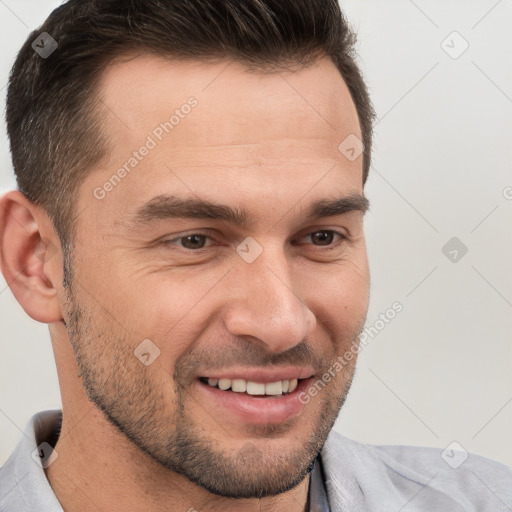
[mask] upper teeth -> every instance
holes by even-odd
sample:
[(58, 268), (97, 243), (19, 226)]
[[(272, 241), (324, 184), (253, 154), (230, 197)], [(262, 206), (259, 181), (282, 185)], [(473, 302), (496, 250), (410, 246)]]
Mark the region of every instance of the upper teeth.
[(228, 390), (230, 389), (235, 392), (245, 392), (250, 395), (280, 395), (284, 393), (290, 393), (294, 391), (298, 384), (298, 380), (296, 379), (278, 381), (270, 383), (260, 383), (243, 379), (209, 378), (208, 380), (208, 384), (213, 387), (217, 387), (221, 390)]

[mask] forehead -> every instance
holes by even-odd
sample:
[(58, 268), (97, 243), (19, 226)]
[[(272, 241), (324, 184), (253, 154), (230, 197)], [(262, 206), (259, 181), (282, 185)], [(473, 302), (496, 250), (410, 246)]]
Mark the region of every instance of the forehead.
[[(105, 70), (99, 85), (104, 130), (108, 137), (111, 150), (106, 160), (88, 176), (82, 191), (86, 201), (94, 201), (92, 191), (124, 166), (122, 181), (115, 184), (98, 208), (139, 204), (163, 192), (175, 193), (176, 187), (212, 201), (220, 195), (227, 199), (235, 184), (238, 198), (248, 197), (251, 191), (260, 194), (274, 194), (274, 199), (283, 199), (287, 194), (300, 193), (300, 184), (309, 189), (329, 170), (329, 175), (318, 189), (320, 194), (361, 191), (362, 187), (362, 157), (350, 162), (338, 149), (339, 144), (350, 135), (361, 138), (360, 127), (355, 106), (345, 83), (335, 65), (327, 57), (317, 61), (308, 67), (270, 73), (250, 71), (243, 65), (234, 61), (208, 62), (166, 59), (148, 55), (119, 59)], [(150, 140), (151, 149), (142, 157), (132, 155)], [(339, 185), (339, 190), (331, 191), (334, 181)]]
[[(280, 134), (283, 129), (293, 128), (309, 137), (310, 133), (307, 126), (297, 125), (297, 121), (303, 121), (314, 125), (320, 137), (349, 126), (354, 130), (359, 131), (356, 109), (346, 85), (339, 72), (330, 59), (322, 58), (305, 68), (298, 67), (292, 72), (280, 70), (272, 72), (250, 71), (241, 63), (230, 61), (211, 62), (167, 59), (149, 55), (118, 59), (105, 70), (99, 87), (101, 96), (112, 116), (107, 116), (109, 128), (115, 131), (124, 129), (133, 130), (151, 128), (145, 121), (162, 121), (162, 116), (180, 107), (187, 98), (194, 96), (199, 102), (201, 115), (193, 117), (187, 125), (204, 129), (196, 134), (207, 140), (219, 140), (237, 142), (248, 142), (252, 139), (260, 140), (261, 135), (251, 130), (253, 123), (259, 120), (281, 120), (266, 127), (267, 135)], [(176, 142), (180, 142), (180, 132), (173, 133)], [(208, 117), (210, 122), (205, 126), (202, 122)], [(294, 114), (290, 119), (282, 114)], [(122, 112), (124, 118), (115, 115)]]

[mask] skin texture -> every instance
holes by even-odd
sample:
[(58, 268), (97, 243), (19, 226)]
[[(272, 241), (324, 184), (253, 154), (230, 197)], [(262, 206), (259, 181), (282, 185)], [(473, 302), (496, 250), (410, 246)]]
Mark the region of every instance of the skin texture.
[[(63, 427), (56, 447), (58, 458), (45, 472), (64, 510), (155, 511), (304, 511), (309, 481), (306, 469), (323, 444), (350, 387), (355, 367), (355, 358), (301, 409), (300, 413), (282, 422), (262, 421), (253, 424), (212, 403), (198, 378), (235, 369), (309, 367), (317, 379), (355, 342), (364, 324), (368, 306), (369, 275), (363, 228), (363, 214), (359, 211), (307, 220), (303, 214), (312, 202), (362, 193), (362, 156), (350, 162), (337, 147), (350, 134), (361, 136), (355, 107), (341, 76), (329, 59), (321, 59), (308, 68), (270, 74), (250, 72), (241, 64), (229, 61), (214, 63), (174, 61), (143, 55), (119, 60), (107, 68), (100, 83), (104, 125), (112, 149), (107, 160), (91, 171), (81, 186), (76, 203), (77, 221), (70, 290), (63, 288), (63, 257), (58, 239), (45, 212), (14, 190), (0, 200), (0, 253), (3, 272), (17, 300), (32, 318), (49, 324), (63, 402)], [(163, 194), (210, 201), (250, 211), (250, 222), (244, 227), (222, 220), (171, 218), (136, 226), (129, 220), (144, 202)], [(192, 97), (198, 102), (160, 141), (147, 154), (99, 200), (94, 194), (146, 141), (149, 134)], [(250, 264), (234, 250), (246, 237), (254, 237), (263, 252)], [(146, 367), (133, 352), (147, 338), (159, 349), (159, 356)], [(203, 249), (185, 248), (183, 238), (166, 244), (158, 243), (194, 233), (207, 235)], [(344, 235), (323, 246), (312, 233), (331, 229)]]

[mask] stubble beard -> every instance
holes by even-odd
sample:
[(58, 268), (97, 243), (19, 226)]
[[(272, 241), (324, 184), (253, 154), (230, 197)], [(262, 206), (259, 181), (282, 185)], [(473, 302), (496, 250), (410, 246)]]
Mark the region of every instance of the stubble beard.
[[(174, 388), (172, 403), (165, 399), (159, 387), (150, 379), (152, 367), (143, 367), (133, 353), (133, 340), (114, 332), (105, 321), (98, 327), (99, 310), (97, 316), (84, 309), (69, 287), (67, 322), (66, 326), (84, 388), (89, 399), (104, 415), (107, 421), (142, 451), (163, 467), (181, 475), (213, 494), (230, 498), (262, 498), (281, 494), (299, 485), (308, 474), (308, 469), (322, 448), (351, 387), (355, 369), (355, 359), (343, 369), (336, 388), (332, 380), (317, 397), (323, 402), (318, 417), (306, 440), (290, 450), (287, 446), (288, 440), (297, 434), (280, 434), (278, 426), (259, 427), (251, 429), (258, 437), (234, 451), (211, 438), (187, 413), (186, 403), (193, 403), (187, 395), (189, 387), (182, 385), (186, 380), (179, 378), (183, 368), (190, 366), (190, 360), (176, 362), (175, 371), (166, 384)], [(270, 438), (283, 435), (283, 449), (277, 454), (275, 448), (268, 450), (261, 446), (265, 433)], [(357, 336), (353, 333), (350, 342), (357, 343)], [(356, 332), (360, 334), (363, 322)]]

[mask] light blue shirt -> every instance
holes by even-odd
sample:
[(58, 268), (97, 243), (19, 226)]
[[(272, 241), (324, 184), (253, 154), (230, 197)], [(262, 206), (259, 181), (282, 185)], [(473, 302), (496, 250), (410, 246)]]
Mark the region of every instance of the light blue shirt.
[[(512, 468), (486, 458), (453, 450), (405, 446), (379, 446), (361, 443), (347, 438), (333, 431), (329, 436), (311, 473), (310, 496), (310, 512), (499, 512), (512, 511)], [(45, 475), (38, 453), (39, 446), (43, 462), (52, 451), (47, 448), (56, 441), (61, 423), (61, 411), (44, 411), (33, 416), (28, 423), (18, 444), (7, 462), (0, 470), (0, 512), (64, 512)]]

